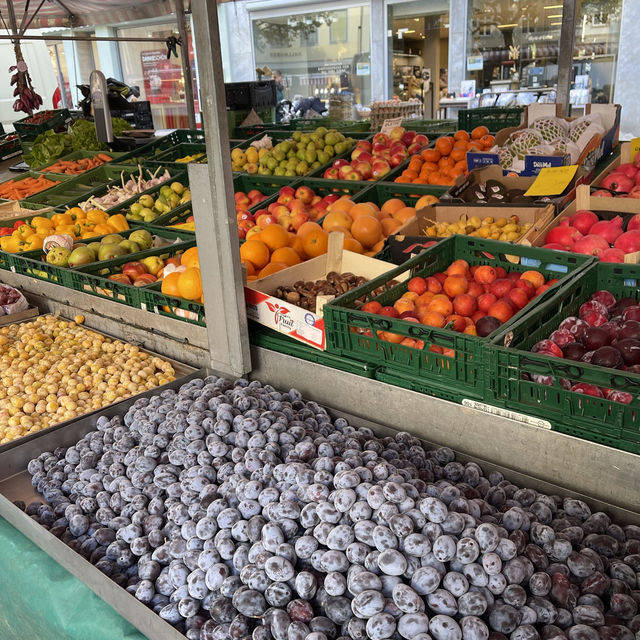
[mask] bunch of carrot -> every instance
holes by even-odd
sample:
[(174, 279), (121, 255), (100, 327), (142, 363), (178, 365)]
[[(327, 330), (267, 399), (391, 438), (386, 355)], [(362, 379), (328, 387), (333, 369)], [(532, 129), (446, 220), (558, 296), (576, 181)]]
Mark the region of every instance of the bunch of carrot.
[(82, 158), (75, 160), (59, 160), (44, 169), (45, 172), (68, 174), (80, 174), (97, 167), (105, 163), (111, 162), (113, 158), (104, 153), (100, 153), (91, 158)]
[(21, 200), (58, 184), (60, 182), (51, 180), (43, 176), (37, 178), (29, 177), (16, 180), (13, 179), (0, 184), (0, 198), (11, 200)]

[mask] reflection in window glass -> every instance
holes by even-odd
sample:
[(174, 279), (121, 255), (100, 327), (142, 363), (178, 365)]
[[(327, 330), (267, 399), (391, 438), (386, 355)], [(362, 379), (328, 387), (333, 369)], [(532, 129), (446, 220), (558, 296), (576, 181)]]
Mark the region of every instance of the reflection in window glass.
[(292, 100), (297, 96), (304, 98), (318, 98), (328, 104), (328, 99), (333, 93), (342, 92), (353, 93), (354, 103), (369, 104), (371, 92), (369, 56), (370, 52), (370, 11), (368, 5), (335, 11), (325, 11), (303, 14), (263, 18), (253, 16), (253, 36), (256, 67), (266, 66), (282, 73), (284, 98)]
[(606, 103), (613, 101), (614, 85), (620, 33), (620, 22), (622, 10), (622, 0), (582, 0), (579, 4), (576, 25), (573, 72), (574, 82), (571, 94), (571, 103), (577, 105), (589, 102)]
[[(132, 86), (138, 86), (140, 90), (140, 100), (150, 100), (155, 128), (188, 128), (188, 121), (184, 90), (184, 82), (180, 57), (167, 58), (167, 48), (162, 42), (119, 42), (119, 48), (124, 78), (124, 82)], [(138, 27), (118, 29), (117, 36), (166, 38), (175, 33), (175, 23), (164, 23)], [(195, 66), (191, 36), (189, 33), (189, 54), (195, 85)], [(194, 85), (194, 96), (199, 95)], [(180, 56), (183, 48), (178, 48)]]

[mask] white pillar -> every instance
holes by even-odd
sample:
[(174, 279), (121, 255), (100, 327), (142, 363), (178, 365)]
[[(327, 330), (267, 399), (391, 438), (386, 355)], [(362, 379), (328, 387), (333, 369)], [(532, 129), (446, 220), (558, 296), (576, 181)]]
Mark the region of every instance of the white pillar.
[(221, 43), (223, 62), (223, 67), (225, 82), (232, 82), (251, 81), (256, 79), (253, 50), (253, 32), (249, 13), (244, 0), (240, 0), (233, 2), (225, 2), (220, 5), (219, 15), (225, 16), (221, 21), (221, 38)]
[[(99, 68), (104, 74), (106, 78), (112, 77), (120, 81), (124, 81), (122, 70), (119, 51), (117, 42), (97, 41), (97, 49), (99, 58), (96, 62)], [(95, 35), (99, 37), (115, 37), (117, 34), (115, 28), (108, 26), (96, 26), (95, 31)]]
[[(76, 43), (73, 41), (63, 40), (63, 48), (65, 56), (70, 93), (72, 98), (72, 105), (69, 107), (74, 107), (78, 104), (82, 97), (75, 85), (81, 84), (81, 74)], [(70, 30), (61, 35), (71, 35)]]
[[(469, 28), (468, 22), (469, 14), (469, 0), (450, 0), (449, 25), (448, 82), (448, 91), (459, 94), (461, 87), (461, 82), (465, 79), (466, 67), (467, 43), (467, 36)], [(439, 68), (432, 71), (434, 86), (438, 86)]]
[(391, 54), (389, 47), (390, 40), (387, 36), (387, 20), (386, 13), (387, 9), (384, 0), (371, 0), (370, 11), (371, 29), (370, 27), (371, 39), (370, 61), (371, 77), (371, 101), (383, 100), (388, 98), (388, 87), (389, 69)]
[(620, 133), (620, 139), (630, 139), (640, 134), (640, 85), (637, 80), (637, 61), (635, 52), (640, 21), (640, 3), (636, 0), (623, 0), (619, 43), (614, 96), (615, 103), (622, 105)]

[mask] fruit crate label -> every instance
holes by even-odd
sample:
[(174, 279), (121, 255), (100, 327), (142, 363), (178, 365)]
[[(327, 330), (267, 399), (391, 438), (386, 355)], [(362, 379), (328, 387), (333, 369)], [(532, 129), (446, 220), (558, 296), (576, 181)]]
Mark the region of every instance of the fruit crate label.
[(389, 134), (393, 128), (398, 127), (402, 125), (403, 117), (399, 117), (397, 118), (385, 119), (381, 129), (381, 133)]
[(469, 399), (463, 399), (461, 404), (466, 407), (494, 415), (510, 419), (533, 426), (549, 430), (553, 429), (551, 423), (546, 420), (494, 406), (481, 402)]
[(564, 192), (573, 179), (578, 169), (578, 165), (568, 165), (570, 166), (550, 167), (546, 167), (542, 169), (533, 183), (525, 193), (525, 196), (547, 196), (558, 195)]
[(630, 142), (631, 150), (631, 162), (635, 162), (634, 161), (637, 155), (640, 150), (640, 137), (635, 137), (637, 138), (633, 138)]

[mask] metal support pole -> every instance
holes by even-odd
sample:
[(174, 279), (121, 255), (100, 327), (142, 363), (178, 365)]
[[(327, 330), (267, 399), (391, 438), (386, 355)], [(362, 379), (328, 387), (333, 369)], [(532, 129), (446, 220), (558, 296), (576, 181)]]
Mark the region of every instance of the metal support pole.
[(175, 9), (179, 35), (182, 43), (180, 52), (185, 91), (185, 99), (186, 103), (189, 129), (196, 129), (195, 109), (193, 87), (193, 80), (189, 55), (188, 39), (185, 22), (185, 16), (183, 0), (175, 0)]
[(578, 0), (563, 0), (563, 9), (558, 61), (557, 103), (563, 105), (564, 114), (568, 117), (570, 106), (570, 92), (572, 80), (573, 59), (575, 35), (575, 25), (576, 21)]
[(7, 36), (7, 38), (12, 39), (18, 35), (18, 27), (13, 0), (7, 0), (7, 9), (9, 20), (9, 24), (12, 32), (12, 36)]
[(217, 4), (202, 0), (193, 0), (192, 7), (195, 40), (197, 44), (202, 114), (208, 160), (208, 164), (190, 164), (188, 168), (196, 227), (196, 236), (203, 279), (204, 302), (212, 370), (231, 375), (242, 375), (251, 370), (249, 342), (233, 193), (233, 184), (229, 153), (224, 86), (218, 27)]

